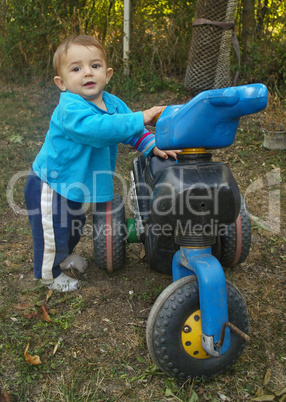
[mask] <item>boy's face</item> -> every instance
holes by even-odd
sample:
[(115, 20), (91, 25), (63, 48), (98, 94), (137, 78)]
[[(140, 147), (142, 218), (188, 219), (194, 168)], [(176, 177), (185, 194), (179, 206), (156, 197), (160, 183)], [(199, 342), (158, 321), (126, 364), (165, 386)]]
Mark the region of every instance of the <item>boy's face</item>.
[(101, 108), (103, 108), (102, 93), (106, 85), (112, 76), (113, 72), (112, 68), (108, 68), (104, 57), (101, 50), (93, 46), (88, 47), (75, 44), (70, 46), (66, 54), (62, 54), (59, 72), (60, 76), (54, 77), (54, 81), (59, 88), (63, 91), (67, 90), (81, 96), (85, 99), (94, 103)]

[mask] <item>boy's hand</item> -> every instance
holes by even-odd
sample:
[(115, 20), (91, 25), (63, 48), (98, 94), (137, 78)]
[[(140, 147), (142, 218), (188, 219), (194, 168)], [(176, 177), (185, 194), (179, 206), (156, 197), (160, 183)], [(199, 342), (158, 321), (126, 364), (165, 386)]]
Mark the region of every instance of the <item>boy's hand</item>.
[(169, 156), (172, 156), (176, 161), (177, 159), (177, 154), (181, 152), (181, 150), (161, 150), (159, 149), (155, 146), (152, 151), (153, 151), (154, 155), (158, 156), (164, 159), (168, 159)]
[(153, 122), (152, 120), (163, 111), (166, 107), (167, 106), (155, 106), (150, 109), (143, 111), (143, 115), (144, 125), (149, 125), (154, 126), (155, 124), (154, 120)]

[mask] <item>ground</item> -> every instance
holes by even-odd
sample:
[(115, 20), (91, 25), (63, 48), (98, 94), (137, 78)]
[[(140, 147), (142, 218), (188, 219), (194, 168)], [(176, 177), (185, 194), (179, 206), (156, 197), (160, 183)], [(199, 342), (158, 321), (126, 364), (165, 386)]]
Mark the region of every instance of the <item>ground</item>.
[[(148, 315), (157, 297), (171, 282), (171, 277), (151, 271), (146, 264), (143, 245), (139, 244), (126, 244), (127, 259), (123, 269), (112, 274), (101, 271), (96, 267), (93, 256), (93, 244), (91, 231), (92, 217), (91, 207), (87, 207), (88, 225), (85, 235), (75, 251), (88, 259), (89, 267), (84, 275), (71, 270), (70, 275), (81, 279), (82, 287), (73, 294), (48, 293), (47, 289), (34, 279), (32, 260), (32, 240), (27, 216), (23, 215), (24, 207), (23, 190), (26, 174), (43, 141), (50, 115), (57, 102), (58, 93), (49, 86), (32, 85), (24, 88), (3, 87), (0, 93), (1, 104), (0, 117), (1, 209), (0, 270), (0, 337), (1, 361), (0, 384), (2, 400), (23, 401), (70, 401), (213, 401), (284, 400), (286, 395), (285, 302), (286, 269), (285, 158), (283, 151), (271, 151), (263, 148), (263, 114), (242, 118), (235, 142), (230, 148), (214, 151), (214, 158), (228, 163), (247, 202), (252, 219), (252, 244), (249, 256), (245, 262), (233, 268), (225, 268), (226, 277), (240, 289), (248, 308), (251, 340), (235, 365), (225, 373), (212, 380), (193, 380), (183, 384), (162, 374), (151, 360), (146, 346), (145, 333)], [(186, 102), (187, 98), (184, 93), (174, 94), (169, 92), (155, 95), (142, 95), (129, 103), (133, 110), (140, 110), (155, 104), (170, 104)], [(128, 183), (131, 164), (136, 154), (132, 149), (120, 145), (117, 171)], [(24, 352), (28, 342), (30, 355), (39, 355), (42, 364), (35, 366), (25, 361)], [(116, 190), (122, 193), (122, 183), (115, 181)], [(126, 216), (132, 218), (132, 212), (126, 202)], [(44, 314), (43, 305), (47, 306), (50, 319)]]

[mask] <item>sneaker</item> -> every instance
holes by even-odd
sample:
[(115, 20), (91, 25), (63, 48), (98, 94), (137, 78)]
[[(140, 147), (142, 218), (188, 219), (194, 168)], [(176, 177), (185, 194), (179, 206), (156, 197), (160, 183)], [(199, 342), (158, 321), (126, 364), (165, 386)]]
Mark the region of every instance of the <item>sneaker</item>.
[(71, 291), (75, 291), (80, 288), (80, 284), (78, 280), (70, 277), (68, 276), (63, 273), (60, 274), (60, 275), (51, 282), (49, 282), (42, 280), (43, 285), (47, 285), (48, 289), (57, 290), (63, 292)]
[(79, 256), (75, 254), (71, 254), (60, 264), (61, 270), (65, 270), (73, 268), (77, 270), (81, 273), (83, 273), (86, 271), (88, 264), (86, 260), (82, 257)]

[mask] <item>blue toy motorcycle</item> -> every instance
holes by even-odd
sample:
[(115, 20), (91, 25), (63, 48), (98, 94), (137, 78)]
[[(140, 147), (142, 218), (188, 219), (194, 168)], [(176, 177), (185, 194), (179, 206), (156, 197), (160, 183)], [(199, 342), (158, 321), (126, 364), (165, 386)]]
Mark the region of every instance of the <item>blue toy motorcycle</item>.
[[(182, 149), (177, 161), (170, 159), (164, 160), (155, 156), (147, 160), (140, 156), (134, 160), (131, 175), (131, 196), (133, 204), (136, 232), (138, 240), (144, 243), (147, 262), (151, 269), (164, 273), (172, 273), (173, 281), (160, 295), (151, 310), (147, 324), (147, 344), (150, 355), (157, 366), (168, 375), (183, 380), (193, 377), (212, 377), (229, 368), (240, 356), (248, 339), (248, 318), (246, 305), (238, 289), (226, 279), (222, 266), (234, 265), (245, 260), (249, 252), (251, 238), (250, 223), (245, 202), (239, 191), (237, 184), (227, 164), (212, 161), (211, 150), (230, 146), (233, 142), (241, 116), (259, 112), (267, 106), (268, 96), (267, 88), (262, 83), (207, 91), (201, 93), (184, 105), (168, 106), (163, 112), (156, 123), (156, 145), (161, 149)], [(110, 272), (123, 266), (125, 251), (125, 234), (114, 229), (114, 235), (98, 237), (94, 243), (96, 264)], [(126, 222), (121, 198), (117, 195), (113, 201), (94, 208), (94, 227), (107, 222), (114, 228)]]

